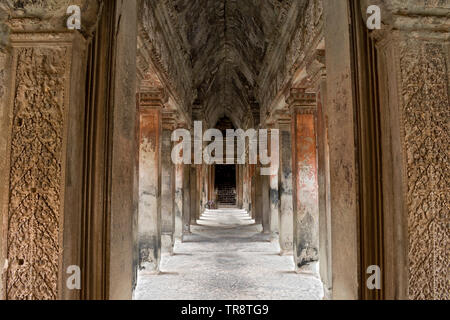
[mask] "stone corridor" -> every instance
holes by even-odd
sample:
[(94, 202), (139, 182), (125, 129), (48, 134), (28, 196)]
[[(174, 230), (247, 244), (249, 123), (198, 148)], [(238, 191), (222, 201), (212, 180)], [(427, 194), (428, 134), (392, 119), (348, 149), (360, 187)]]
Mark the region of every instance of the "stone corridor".
[(185, 237), (183, 243), (175, 243), (174, 255), (164, 254), (162, 258), (160, 275), (140, 274), (134, 299), (143, 300), (179, 300), (183, 299), (194, 300), (288, 300), (323, 299), (323, 293), (321, 281), (316, 274), (310, 273), (298, 274), (294, 272), (294, 262), (292, 256), (279, 256), (280, 249), (277, 241), (270, 241), (270, 235), (261, 234), (262, 229), (260, 225), (256, 225), (249, 215), (245, 211), (232, 209), (223, 209), (219, 210), (209, 210), (204, 213), (196, 225), (191, 227), (192, 234)]
[(450, 0), (79, 0), (0, 0), (0, 237), (0, 300), (250, 299), (417, 300), (450, 300), (450, 214), (449, 125), (450, 113)]

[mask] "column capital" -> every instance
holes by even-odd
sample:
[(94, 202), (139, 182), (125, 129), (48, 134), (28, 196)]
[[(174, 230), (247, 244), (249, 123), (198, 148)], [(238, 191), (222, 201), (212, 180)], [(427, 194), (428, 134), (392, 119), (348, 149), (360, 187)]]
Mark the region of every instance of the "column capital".
[(144, 91), (146, 92), (139, 92), (138, 95), (138, 103), (140, 108), (143, 109), (163, 109), (165, 104), (167, 103), (169, 98), (167, 92), (162, 88), (153, 88), (155, 89), (151, 89)]
[(176, 122), (175, 127), (175, 129), (183, 129), (190, 130), (189, 126), (186, 122), (180, 121), (182, 122)]
[(316, 97), (316, 93), (306, 92), (306, 88), (293, 88), (290, 90), (290, 94), (286, 102), (287, 102), (289, 106), (290, 112), (293, 115), (298, 113), (303, 114), (308, 114), (315, 113), (317, 104)]
[(291, 123), (291, 116), (288, 109), (281, 109), (283, 110), (278, 110), (274, 115), (276, 127), (280, 129), (287, 130), (289, 129), (290, 131)]
[(192, 120), (195, 121), (203, 120), (204, 118), (204, 110), (202, 105), (200, 101), (196, 100), (193, 105), (192, 108)]
[(177, 124), (176, 117), (177, 117), (175, 112), (169, 111), (166, 111), (162, 112), (162, 120), (163, 130), (168, 130), (172, 131), (176, 129)]

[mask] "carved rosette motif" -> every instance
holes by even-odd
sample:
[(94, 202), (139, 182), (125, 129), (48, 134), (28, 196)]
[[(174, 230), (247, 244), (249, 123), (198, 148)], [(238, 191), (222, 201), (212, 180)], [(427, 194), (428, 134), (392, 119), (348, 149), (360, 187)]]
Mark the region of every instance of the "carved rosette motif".
[(448, 277), (448, 272), (450, 268), (449, 233), (449, 213), (448, 208), (449, 198), (450, 172), (448, 167), (449, 159), (448, 147), (450, 141), (448, 123), (450, 117), (448, 85), (448, 69), (443, 45), (427, 41), (418, 42), (411, 40), (403, 45), (400, 59), (403, 106), (402, 114), (404, 130), (404, 141), (406, 161), (406, 177), (407, 192), (406, 196), (408, 215), (409, 249), (409, 295), (411, 299), (450, 299), (450, 285)]
[(64, 123), (64, 101), (67, 64), (66, 59), (68, 49), (63, 47), (47, 47), (20, 47), (15, 49), (15, 76), (12, 132), (11, 141), (8, 221), (7, 242), (7, 255), (9, 266), (7, 274), (6, 293), (7, 299), (15, 300), (28, 299), (57, 299), (57, 294), (60, 247), (60, 232), (62, 189), (62, 170)]

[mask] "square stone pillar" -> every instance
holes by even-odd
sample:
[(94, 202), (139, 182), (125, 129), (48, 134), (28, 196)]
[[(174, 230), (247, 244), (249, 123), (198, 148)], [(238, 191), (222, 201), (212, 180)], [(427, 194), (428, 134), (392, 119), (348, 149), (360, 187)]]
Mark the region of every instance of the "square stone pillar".
[(385, 291), (387, 298), (422, 300), (450, 300), (449, 202), (450, 198), (449, 144), (450, 138), (449, 124), (450, 114), (450, 37), (448, 11), (448, 1), (439, 2), (435, 1), (424, 7), (421, 16), (412, 10), (406, 10), (405, 14), (393, 16), (396, 31), (389, 33), (380, 31), (375, 38), (377, 46), (380, 89), (380, 106), (383, 153), (383, 197), (384, 201), (383, 214)]
[(200, 203), (199, 208), (198, 219), (200, 218), (204, 211), (207, 203), (207, 166), (205, 165), (201, 165), (200, 168), (199, 180), (200, 184), (200, 188), (199, 188), (201, 193), (200, 196)]
[[(183, 230), (183, 218), (185, 207), (185, 183), (184, 179), (185, 173), (185, 169), (186, 165), (181, 163), (182, 164), (175, 164), (174, 167), (175, 172), (174, 187), (174, 200), (173, 205), (174, 217), (174, 235), (173, 239), (174, 243), (182, 240)], [(184, 123), (179, 123), (175, 129), (186, 129), (187, 125)]]
[(191, 178), (190, 180), (191, 172), (191, 168), (190, 170), (191, 165), (183, 165), (183, 197), (182, 220), (182, 232), (183, 236), (191, 233), (190, 229), (191, 221), (191, 215), (190, 217), (191, 211)]
[(162, 248), (164, 252), (173, 253), (174, 240), (175, 218), (175, 166), (172, 160), (171, 156), (173, 144), (171, 140), (171, 137), (175, 127), (175, 121), (171, 112), (163, 113), (162, 149), (162, 190), (161, 207), (162, 229)]
[(166, 100), (166, 96), (163, 90), (158, 89), (139, 94), (140, 139), (139, 158), (139, 238), (140, 268), (149, 271), (158, 271), (161, 253), (161, 175), (162, 167), (161, 162), (162, 136), (162, 116), (161, 111)]
[(184, 182), (183, 175), (183, 164), (175, 164), (175, 183), (174, 206), (174, 241), (181, 240), (183, 232), (183, 223), (182, 219), (183, 213), (183, 180)]
[(237, 190), (237, 207), (240, 209), (244, 208), (243, 207), (243, 168), (245, 168), (241, 165), (236, 165), (237, 173), (236, 172)]
[(250, 209), (251, 196), (250, 169), (250, 165), (246, 164), (243, 169), (243, 209), (250, 213), (251, 207)]
[(292, 89), (288, 102), (290, 107), (292, 118), (292, 146), (293, 168), (293, 191), (294, 233), (294, 257), (296, 264), (296, 268), (300, 268), (305, 265), (312, 262), (318, 261), (319, 255), (319, 219), (317, 159), (316, 126), (316, 97), (315, 93), (307, 93), (305, 89)]
[(262, 197), (261, 196), (262, 206), (262, 219), (263, 233), (268, 234), (272, 233), (271, 232), (270, 223), (271, 216), (270, 189), (270, 176), (265, 175), (260, 177), (261, 181)]
[(254, 188), (255, 196), (254, 201), (252, 207), (255, 210), (252, 210), (252, 216), (254, 217), (256, 224), (262, 224), (263, 222), (263, 214), (264, 210), (263, 201), (263, 181), (262, 177), (260, 173), (260, 168), (258, 165), (256, 168), (255, 166), (255, 171), (253, 179), (254, 183)]
[(326, 295), (330, 295), (332, 287), (331, 251), (331, 217), (330, 194), (330, 173), (329, 152), (328, 135), (326, 110), (327, 94), (327, 88), (326, 77), (324, 73), (319, 81), (317, 89), (317, 131), (318, 153), (318, 179), (319, 201), (319, 249), (320, 275), (326, 291)]
[(0, 248), (1, 272), (0, 299), (15, 300), (33, 299), (44, 300), (53, 300), (65, 298), (79, 299), (79, 292), (67, 292), (63, 279), (69, 266), (80, 264), (79, 258), (82, 254), (79, 248), (83, 205), (82, 200), (84, 150), (85, 88), (86, 73), (79, 70), (86, 70), (87, 43), (79, 33), (55, 32), (26, 33), (22, 30), (11, 30), (9, 48), (0, 48), (0, 176)]
[(280, 148), (279, 153), (280, 163), (278, 179), (279, 177), (279, 228), (280, 234), (279, 238), (281, 251), (281, 255), (289, 255), (293, 254), (293, 188), (292, 161), (292, 149), (291, 121), (288, 111), (283, 111), (280, 116), (277, 122), (278, 129), (280, 130)]
[(258, 203), (257, 205), (257, 200), (256, 179), (255, 173), (256, 169), (256, 165), (250, 165), (250, 201), (249, 205), (251, 217), (256, 221), (257, 219), (256, 214)]
[(190, 224), (194, 226), (197, 222), (199, 211), (200, 197), (200, 193), (198, 181), (199, 170), (197, 166), (195, 165), (191, 165), (190, 170), (190, 193), (191, 197), (190, 206)]
[[(277, 239), (279, 234), (279, 198), (278, 187), (279, 183), (278, 172), (269, 176), (268, 175), (269, 193), (268, 197), (269, 199), (269, 216), (270, 230), (273, 239)], [(268, 130), (269, 135), (268, 136), (268, 140), (269, 150), (272, 150), (271, 145), (271, 130)], [(272, 155), (274, 158), (279, 157), (279, 150), (275, 149), (276, 154)], [(268, 127), (273, 127), (273, 124)]]

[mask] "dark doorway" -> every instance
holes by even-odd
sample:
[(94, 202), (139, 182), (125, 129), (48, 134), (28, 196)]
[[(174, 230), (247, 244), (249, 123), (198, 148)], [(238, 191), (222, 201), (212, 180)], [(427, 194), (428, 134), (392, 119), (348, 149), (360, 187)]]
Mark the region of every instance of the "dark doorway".
[(217, 204), (220, 206), (237, 206), (237, 194), (236, 171), (236, 165), (215, 165), (215, 184), (217, 196)]

